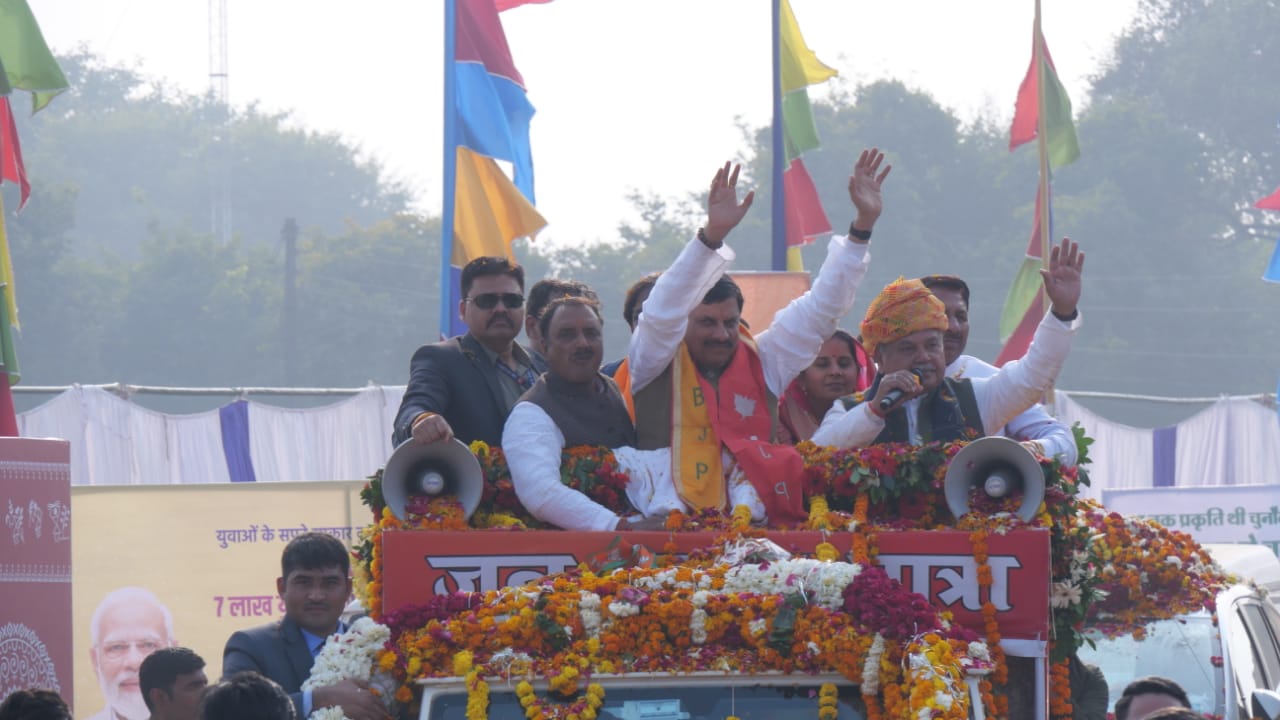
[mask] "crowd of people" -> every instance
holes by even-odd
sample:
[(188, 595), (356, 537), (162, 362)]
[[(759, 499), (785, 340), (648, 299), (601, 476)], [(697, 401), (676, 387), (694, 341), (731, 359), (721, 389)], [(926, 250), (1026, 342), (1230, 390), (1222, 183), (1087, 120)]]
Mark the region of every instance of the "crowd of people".
[[(1062, 368), (1078, 326), (1083, 253), (1068, 239), (1053, 249), (1042, 278), (1050, 306), (1025, 357), (998, 369), (964, 353), (968, 332), (969, 287), (950, 274), (894, 281), (874, 297), (856, 335), (839, 329), (868, 270), (871, 235), (883, 209), (881, 189), (891, 171), (881, 151), (862, 151), (847, 185), (855, 216), (846, 235), (834, 235), (810, 290), (778, 312), (767, 329), (754, 333), (742, 320), (744, 294), (727, 272), (736, 254), (725, 242), (752, 204), (754, 193), (738, 194), (739, 167), (719, 167), (709, 189), (706, 222), (667, 269), (641, 277), (627, 292), (622, 314), (632, 332), (625, 357), (604, 364), (602, 306), (594, 290), (579, 281), (550, 279), (535, 282), (526, 296), (523, 268), (504, 257), (477, 258), (462, 269), (460, 313), (468, 332), (421, 348), (412, 357), (408, 384), (394, 425), (393, 442), (482, 441), (504, 449), (519, 499), (536, 518), (565, 529), (599, 530), (659, 528), (671, 510), (749, 507), (755, 521), (787, 523), (805, 518), (799, 441), (842, 447), (958, 440), (1005, 432), (1039, 454), (1075, 463), (1073, 434), (1035, 404)], [(190, 649), (172, 647), (172, 621), (154, 597), (119, 597), (95, 613), (93, 660), (109, 704), (94, 720), (308, 717), (317, 708), (339, 707), (352, 720), (384, 719), (387, 710), (369, 686), (351, 681), (303, 689), (326, 638), (345, 629), (340, 617), (352, 590), (348, 549), (330, 534), (304, 533), (285, 546), (276, 590), (286, 609), (281, 621), (234, 633), (223, 648), (221, 681), (209, 686), (202, 659)], [(609, 446), (630, 478), (627, 491), (631, 512), (605, 508), (560, 481), (561, 452), (577, 445)], [(70, 717), (56, 693), (20, 690), (0, 705), (0, 719)], [(117, 624), (112, 613), (133, 613), (141, 630), (117, 640), (105, 636)], [(1155, 708), (1134, 699), (1126, 706), (1129, 718)], [(515, 342), (523, 329), (528, 346)]]
[[(882, 187), (891, 171), (879, 149), (863, 150), (848, 181), (848, 195), (856, 213), (846, 235), (834, 235), (810, 290), (779, 311), (767, 328), (755, 333), (742, 320), (745, 296), (727, 272), (736, 254), (725, 242), (751, 206), (754, 193), (738, 194), (739, 168), (727, 163), (716, 171), (708, 193), (706, 222), (667, 269), (641, 277), (626, 294), (622, 316), (632, 330), (626, 356), (604, 364), (603, 309), (595, 291), (581, 282), (548, 278), (532, 284), (526, 302), (524, 269), (503, 257), (480, 257), (462, 268), (459, 312), (468, 329), (465, 334), (419, 348), (412, 358), (408, 383), (395, 422), (392, 442), (483, 441), (504, 451), (518, 498), (530, 513), (548, 524), (575, 531), (658, 528), (671, 510), (750, 508), (755, 523), (789, 524), (805, 519), (799, 441), (844, 448), (894, 442), (917, 444), (1008, 434), (1036, 453), (1072, 465), (1076, 460), (1075, 436), (1037, 404), (1061, 370), (1078, 327), (1083, 253), (1068, 239), (1052, 249), (1042, 280), (1050, 306), (1025, 357), (999, 368), (966, 354), (970, 289), (960, 277), (943, 274), (892, 282), (873, 299), (856, 336), (837, 327), (850, 311), (869, 264), (871, 235), (883, 209)], [(559, 481), (563, 448), (581, 445), (610, 447), (628, 476), (629, 511), (604, 507)], [(516, 342), (522, 328), (528, 345)]]

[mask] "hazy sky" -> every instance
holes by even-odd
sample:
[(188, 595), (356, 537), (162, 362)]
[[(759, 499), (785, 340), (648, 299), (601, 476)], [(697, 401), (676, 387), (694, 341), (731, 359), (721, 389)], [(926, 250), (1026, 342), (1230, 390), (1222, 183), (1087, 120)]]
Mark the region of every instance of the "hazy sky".
[[(616, 236), (615, 227), (630, 211), (624, 195), (632, 188), (671, 196), (704, 186), (718, 165), (746, 146), (737, 124), (763, 125), (770, 115), (770, 4), (765, 0), (558, 0), (508, 11), (502, 15), (514, 57), (536, 108), (532, 136), (539, 208), (551, 224), (540, 237), (551, 242), (572, 243)], [(340, 134), (410, 185), (419, 209), (437, 214), (441, 202), (442, 74), (442, 0), (366, 0), (358, 4), (323, 0), (227, 0), (230, 99), (238, 107), (254, 102), (269, 110), (288, 110), (300, 126)], [(847, 82), (893, 76), (927, 92), (968, 119), (984, 113), (1007, 121), (1030, 56), (1033, 0), (881, 0), (791, 0), (809, 46)], [(193, 93), (207, 89), (209, 68), (207, 0), (29, 0), (51, 47), (62, 52), (82, 44), (113, 62), (123, 62)], [(1109, 55), (1114, 37), (1131, 21), (1138, 0), (1042, 0), (1045, 32), (1059, 72), (1078, 110), (1087, 89), (1087, 79)]]

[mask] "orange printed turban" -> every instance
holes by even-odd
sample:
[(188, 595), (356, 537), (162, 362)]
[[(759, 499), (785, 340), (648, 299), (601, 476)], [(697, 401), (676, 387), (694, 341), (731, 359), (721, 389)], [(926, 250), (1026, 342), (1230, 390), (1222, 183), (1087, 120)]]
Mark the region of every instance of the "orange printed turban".
[(902, 277), (885, 287), (871, 303), (861, 326), (862, 340), (867, 352), (873, 356), (879, 344), (892, 342), (919, 331), (926, 330), (946, 331), (948, 327), (945, 304), (940, 300), (918, 279), (907, 280)]

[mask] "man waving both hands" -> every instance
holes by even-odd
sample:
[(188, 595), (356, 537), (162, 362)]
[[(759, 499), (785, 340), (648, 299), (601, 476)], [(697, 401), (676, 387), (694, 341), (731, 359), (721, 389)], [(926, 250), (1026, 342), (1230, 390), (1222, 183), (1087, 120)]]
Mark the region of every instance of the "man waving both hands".
[(1051, 252), (1048, 270), (1040, 270), (1051, 308), (1038, 327), (1026, 355), (988, 378), (954, 380), (945, 376), (944, 333), (948, 327), (945, 305), (919, 280), (899, 280), (889, 285), (872, 301), (861, 327), (865, 346), (875, 359), (881, 373), (863, 397), (847, 397), (835, 403), (812, 438), (815, 443), (840, 447), (861, 447), (898, 441), (918, 445), (934, 441), (951, 441), (999, 433), (1005, 423), (1038, 401), (1060, 372), (1080, 323), (1078, 307), (1084, 258), (1076, 243), (1064, 238)]
[(665, 449), (659, 456), (681, 502), (693, 510), (748, 505), (756, 521), (767, 516), (776, 523), (794, 522), (805, 518), (799, 483), (803, 463), (793, 446), (777, 444), (777, 398), (795, 376), (810, 365), (841, 318), (853, 307), (855, 290), (865, 274), (868, 261), (867, 243), (882, 209), (881, 186), (890, 171), (883, 154), (874, 148), (861, 153), (849, 182), (849, 196), (857, 211), (849, 236), (832, 236), (826, 258), (811, 290), (777, 313), (770, 327), (754, 337), (740, 323), (744, 299), (739, 287), (724, 272), (735, 256), (724, 240), (751, 207), (753, 192), (739, 201), (736, 185), (740, 169), (727, 163), (714, 176), (707, 202), (707, 223), (656, 282), (645, 303), (630, 343), (626, 368), (633, 397), (639, 449)]

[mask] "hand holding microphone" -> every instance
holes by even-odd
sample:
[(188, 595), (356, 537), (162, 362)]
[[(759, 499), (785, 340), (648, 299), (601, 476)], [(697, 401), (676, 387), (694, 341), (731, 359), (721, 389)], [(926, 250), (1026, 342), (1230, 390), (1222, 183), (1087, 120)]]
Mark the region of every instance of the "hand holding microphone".
[[(882, 413), (886, 413), (892, 408), (907, 394), (908, 390), (900, 387), (894, 387), (886, 392), (878, 404), (878, 410)], [(925, 368), (915, 367), (909, 370), (910, 374), (913, 375), (917, 384), (922, 383)], [(890, 376), (886, 376), (880, 381), (883, 383), (887, 381)]]

